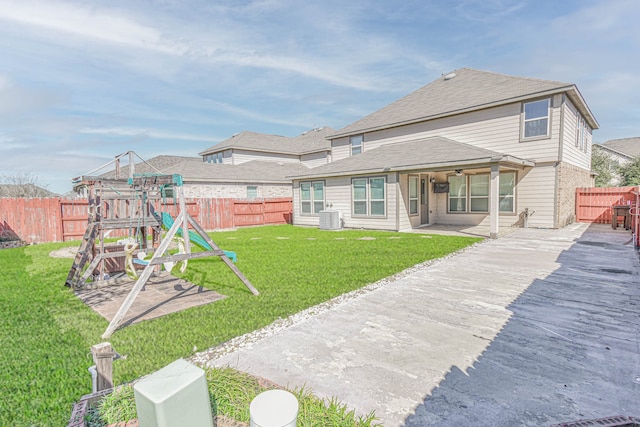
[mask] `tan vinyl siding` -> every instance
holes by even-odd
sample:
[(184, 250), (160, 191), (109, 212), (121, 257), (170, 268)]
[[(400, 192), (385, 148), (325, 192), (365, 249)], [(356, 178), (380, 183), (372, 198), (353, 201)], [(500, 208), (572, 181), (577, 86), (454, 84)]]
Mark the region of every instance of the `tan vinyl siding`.
[(240, 164), (255, 160), (262, 161), (285, 162), (290, 163), (299, 162), (299, 157), (296, 155), (279, 154), (271, 153), (267, 153), (255, 151), (233, 149), (233, 164), (237, 165)]
[(580, 146), (576, 147), (576, 128), (579, 112), (567, 98), (563, 107), (564, 119), (562, 154), (562, 161), (584, 169), (590, 169), (591, 150), (592, 140), (592, 136), (591, 132), (586, 132), (586, 153)]
[(332, 147), (332, 161), (337, 161), (346, 158), (350, 156), (350, 143), (348, 137), (336, 139), (331, 141)]
[[(538, 161), (556, 161), (558, 157), (558, 151), (561, 103), (556, 99), (551, 110), (551, 137), (521, 142), (520, 136), (522, 103), (516, 103), (428, 121), (369, 133), (364, 135), (364, 151), (371, 150), (381, 145), (435, 136), (441, 136), (479, 147), (515, 156)], [(348, 138), (341, 138), (332, 141), (334, 161), (349, 156)]]
[[(341, 212), (345, 228), (356, 228), (390, 230), (396, 230), (396, 195), (395, 174), (388, 174), (384, 175), (375, 175), (376, 177), (381, 176), (386, 176), (386, 215), (384, 218), (368, 217), (353, 217), (351, 205), (352, 200), (351, 193), (351, 177), (338, 177), (325, 179), (325, 201), (333, 209)], [(319, 226), (319, 220), (318, 216), (308, 216), (300, 214), (300, 196), (299, 187), (300, 181), (294, 181), (294, 225), (302, 225)]]
[(302, 155), (300, 158), (301, 163), (308, 168), (312, 168), (326, 164), (329, 162), (329, 156), (327, 152), (320, 152), (318, 153), (314, 153)]
[(556, 176), (556, 171), (555, 164), (542, 165), (523, 172), (519, 172), (519, 180), (516, 191), (517, 197), (517, 204), (516, 208), (518, 213), (523, 212), (527, 207), (530, 213), (535, 212), (529, 219), (528, 223), (529, 227), (551, 228), (555, 227), (554, 215)]
[(418, 225), (420, 220), (420, 216), (409, 216), (409, 193), (408, 189), (409, 185), (409, 174), (400, 174), (398, 186), (400, 193), (398, 198), (400, 203), (398, 211), (399, 219), (399, 231), (410, 230)]

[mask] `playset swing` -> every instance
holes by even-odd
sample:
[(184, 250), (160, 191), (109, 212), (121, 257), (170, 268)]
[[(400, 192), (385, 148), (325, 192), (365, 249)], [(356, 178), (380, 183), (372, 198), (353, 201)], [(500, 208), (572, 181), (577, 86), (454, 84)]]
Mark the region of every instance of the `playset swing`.
[[(134, 174), (133, 151), (117, 156), (114, 161), (98, 169), (115, 162), (116, 174), (114, 178), (102, 176), (83, 176), (75, 179), (77, 190), (81, 188), (87, 191), (89, 202), (88, 224), (78, 251), (66, 279), (66, 287), (84, 288), (90, 279), (98, 281), (106, 279), (105, 263), (124, 259), (124, 271), (135, 283), (104, 333), (102, 338), (108, 338), (116, 330), (138, 295), (154, 272), (158, 272), (163, 264), (166, 270), (171, 270), (177, 263), (181, 263), (181, 271), (185, 270), (189, 259), (217, 256), (226, 264), (254, 295), (260, 294), (234, 264), (237, 259), (235, 252), (221, 250), (187, 211), (183, 191), (182, 177), (178, 175), (156, 174)], [(115, 230), (126, 231), (127, 239), (122, 239), (114, 252), (105, 247), (105, 237)], [(166, 199), (169, 194), (174, 198), (175, 219), (169, 212), (157, 212), (154, 205), (159, 206), (162, 199), (166, 208)], [(129, 179), (120, 178), (120, 161), (125, 155), (129, 155)], [(179, 252), (172, 255), (166, 252), (175, 239)], [(191, 243), (201, 247), (201, 252), (191, 252)], [(142, 267), (140, 275), (135, 265)]]

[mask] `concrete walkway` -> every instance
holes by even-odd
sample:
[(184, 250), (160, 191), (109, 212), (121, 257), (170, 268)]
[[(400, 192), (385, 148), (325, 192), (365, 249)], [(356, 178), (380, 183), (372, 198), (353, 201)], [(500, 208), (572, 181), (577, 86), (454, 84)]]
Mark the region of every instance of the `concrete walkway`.
[(502, 238), (484, 243), (390, 282), (305, 316), (297, 316), (283, 326), (267, 329), (235, 342), (220, 356), (220, 349), (196, 356), (214, 366), (229, 365), (289, 387), (305, 386), (321, 397), (335, 396), (362, 415), (374, 410), (384, 426), (474, 425), (509, 426), (534, 426), (617, 415), (640, 415), (640, 263), (629, 241), (631, 234), (606, 227), (574, 224), (559, 230), (520, 229)]

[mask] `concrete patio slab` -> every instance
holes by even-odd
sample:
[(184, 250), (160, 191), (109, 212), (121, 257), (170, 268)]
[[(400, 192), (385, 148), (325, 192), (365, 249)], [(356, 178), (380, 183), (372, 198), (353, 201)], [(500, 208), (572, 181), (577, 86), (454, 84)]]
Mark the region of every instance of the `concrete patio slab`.
[(640, 264), (626, 232), (614, 231), (609, 227), (574, 224), (559, 230), (519, 229), (499, 239), (487, 241), (396, 279), (317, 308), (237, 340), (232, 344), (196, 355), (194, 360), (214, 366), (231, 366), (289, 387), (307, 387), (322, 398), (336, 397), (362, 415), (374, 410), (384, 426), (450, 426), (454, 425), (533, 426), (616, 415), (640, 416)]

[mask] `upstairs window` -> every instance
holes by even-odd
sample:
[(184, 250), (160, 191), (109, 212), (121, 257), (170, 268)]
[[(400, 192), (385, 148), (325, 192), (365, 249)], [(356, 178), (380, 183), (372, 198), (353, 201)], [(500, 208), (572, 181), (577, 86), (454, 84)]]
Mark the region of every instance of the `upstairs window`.
[(355, 136), (351, 136), (350, 139), (351, 155), (354, 155), (359, 154), (362, 152), (363, 144), (363, 135), (357, 135)]
[(221, 153), (215, 153), (217, 154), (212, 154), (204, 156), (204, 161), (208, 163), (223, 163), (223, 154)]
[(325, 206), (324, 181), (314, 181), (312, 182), (301, 182), (300, 186), (301, 204), (301, 213), (304, 215), (317, 215)]
[(549, 131), (550, 99), (545, 99), (537, 101), (525, 103), (523, 108), (524, 112), (523, 127), (523, 137), (525, 138), (543, 137), (549, 135)]

